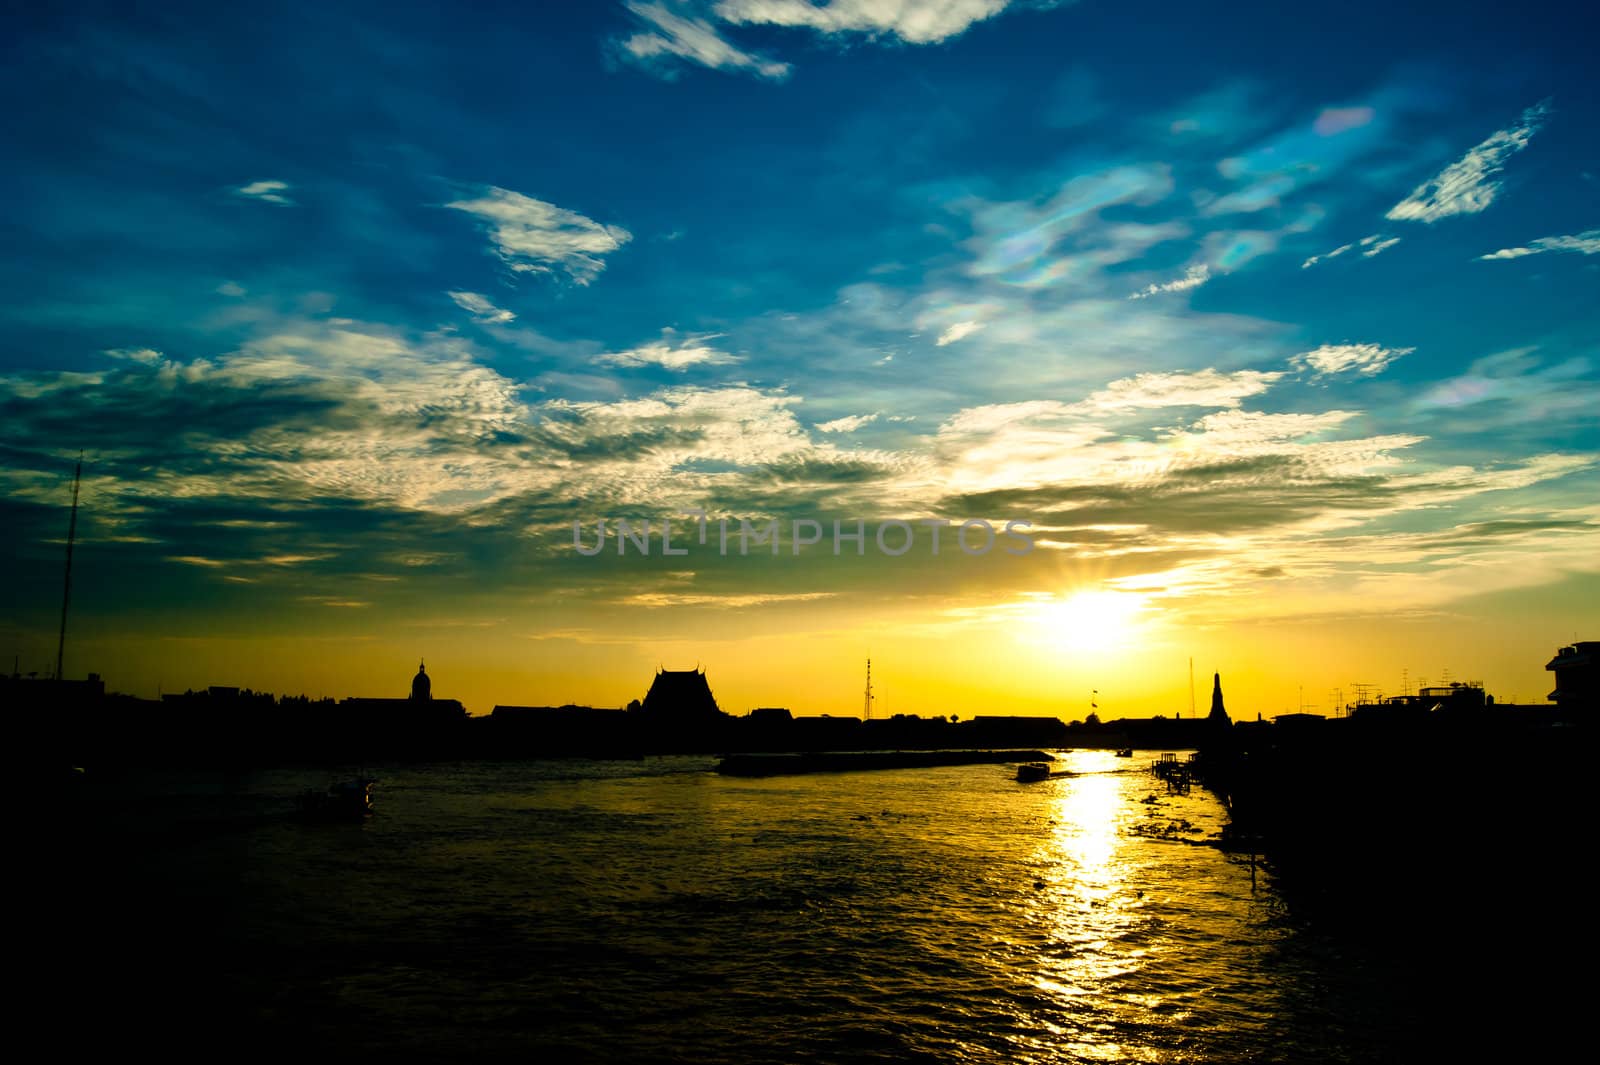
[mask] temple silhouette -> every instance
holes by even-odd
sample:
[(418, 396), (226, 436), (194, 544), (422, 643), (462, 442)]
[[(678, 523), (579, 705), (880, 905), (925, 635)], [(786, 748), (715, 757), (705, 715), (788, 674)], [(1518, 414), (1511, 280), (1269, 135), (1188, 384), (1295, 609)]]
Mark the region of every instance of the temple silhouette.
[(650, 687), (638, 709), (645, 719), (676, 725), (689, 725), (720, 720), (727, 717), (719, 708), (712, 693), (703, 670), (697, 669), (685, 671), (657, 670)]

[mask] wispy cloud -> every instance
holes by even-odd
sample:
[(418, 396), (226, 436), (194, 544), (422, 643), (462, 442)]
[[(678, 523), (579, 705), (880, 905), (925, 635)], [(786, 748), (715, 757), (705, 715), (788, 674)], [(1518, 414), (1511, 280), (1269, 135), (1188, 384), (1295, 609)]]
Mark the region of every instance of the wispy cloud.
[(1319, 377), (1354, 371), (1358, 376), (1373, 376), (1381, 372), (1395, 360), (1414, 351), (1414, 347), (1389, 349), (1372, 343), (1357, 344), (1324, 345), (1314, 350), (1295, 355), (1290, 361), (1295, 368), (1312, 370)]
[(775, 81), (789, 75), (790, 65), (748, 52), (728, 41), (710, 21), (689, 9), (675, 10), (664, 3), (629, 2), (626, 7), (648, 27), (620, 42), (619, 47), (624, 58), (669, 77), (675, 76), (678, 64), (685, 62), (715, 69), (744, 70)]
[(1127, 296), (1129, 300), (1144, 299), (1159, 294), (1186, 290), (1195, 288), (1206, 283), (1211, 277), (1209, 266), (1203, 263), (1188, 268), (1183, 277), (1161, 284), (1152, 283), (1142, 290)]
[(1512, 259), (1555, 251), (1569, 251), (1587, 255), (1600, 253), (1600, 229), (1592, 229), (1575, 235), (1553, 236), (1532, 240), (1529, 245), (1502, 249), (1476, 258), (1480, 261)]
[(1347, 243), (1322, 254), (1308, 257), (1301, 265), (1301, 269), (1306, 269), (1319, 263), (1342, 255), (1355, 247), (1355, 243)]
[[(1099, 214), (1110, 207), (1127, 204), (1147, 207), (1167, 197), (1175, 186), (1170, 168), (1163, 164), (1117, 166), (1069, 178), (1045, 199), (989, 202), (962, 200), (952, 208), (971, 215), (973, 236), (964, 244), (975, 256), (967, 271), (973, 277), (994, 277), (1014, 286), (1037, 288), (1056, 285), (1088, 269), (1136, 259), (1155, 244), (1187, 234), (1187, 228), (1172, 224), (1105, 224)], [(1080, 251), (1069, 251), (1073, 245), (1085, 245)]]
[(678, 337), (672, 329), (666, 329), (661, 340), (624, 351), (606, 353), (596, 356), (596, 361), (621, 366), (657, 366), (682, 373), (693, 366), (726, 364), (738, 361), (738, 357), (719, 350), (705, 342), (724, 336), (718, 333), (694, 334)]
[(1372, 235), (1361, 240), (1360, 244), (1366, 249), (1362, 251), (1363, 258), (1372, 258), (1401, 242), (1401, 238), (1376, 235)]
[[(1570, 416), (1592, 418), (1596, 394), (1590, 379), (1594, 368), (1590, 359), (1583, 356), (1550, 363), (1544, 361), (1536, 347), (1528, 346), (1503, 350), (1476, 360), (1460, 375), (1437, 382), (1412, 403), (1418, 411), (1475, 407), (1481, 404), (1499, 403), (1508, 405), (1507, 419), (1522, 424), (1548, 424)], [(1474, 424), (1484, 424), (1481, 415)]]
[(622, 600), (626, 605), (648, 608), (679, 606), (688, 606), (733, 609), (781, 603), (810, 602), (834, 597), (838, 593), (828, 592), (736, 594), (699, 594), (651, 592), (632, 595)]
[(236, 188), (232, 191), (237, 195), (283, 206), (293, 205), (294, 201), (284, 194), (292, 187), (289, 183), (279, 180), (258, 180)]
[(445, 206), (468, 213), (485, 223), (496, 251), (514, 272), (548, 273), (559, 267), (581, 286), (591, 283), (605, 267), (604, 256), (614, 252), (631, 239), (630, 232), (618, 226), (602, 224), (581, 214), (504, 188), (489, 186), (476, 198), (451, 202)]
[(1317, 135), (1327, 137), (1371, 123), (1376, 115), (1374, 109), (1370, 105), (1338, 108), (1325, 108), (1314, 122), (1313, 129)]
[(1195, 372), (1148, 372), (1110, 382), (1105, 388), (1090, 395), (1083, 403), (1084, 408), (1101, 411), (1160, 408), (1178, 406), (1237, 407), (1242, 399), (1264, 392), (1282, 377), (1283, 373), (1246, 370), (1228, 373), (1208, 368)]
[(977, 321), (962, 321), (953, 324), (942, 331), (936, 341), (936, 346), (946, 346), (973, 334), (984, 327), (984, 323)]
[(472, 314), (477, 321), (484, 323), (505, 323), (514, 320), (516, 316), (513, 312), (497, 307), (483, 295), (477, 293), (462, 291), (451, 291), (447, 293), (458, 306)]
[(1496, 132), (1427, 182), (1417, 186), (1410, 195), (1387, 212), (1387, 219), (1431, 223), (1453, 215), (1481, 212), (1492, 203), (1501, 186), (1494, 176), (1500, 172), (1509, 158), (1526, 147), (1544, 123), (1550, 112), (1549, 101), (1544, 101), (1524, 111), (1520, 123)]
[(1357, 241), (1341, 245), (1328, 252), (1309, 257), (1301, 265), (1301, 269), (1306, 269), (1319, 263), (1342, 255), (1360, 247), (1362, 258), (1372, 258), (1401, 242), (1401, 238), (1388, 236), (1384, 234), (1372, 234)]
[(178, 562), (182, 564), (207, 568), (223, 568), (227, 563), (221, 560), (200, 556), (167, 556), (168, 561)]
[(825, 433), (845, 433), (852, 432), (878, 419), (880, 415), (874, 412), (873, 414), (846, 416), (816, 425), (817, 431)]
[(304, 595), (299, 597), (301, 601), (318, 604), (326, 607), (350, 609), (360, 609), (373, 605), (368, 601), (345, 599), (331, 596), (309, 595)]
[(836, 0), (820, 5), (808, 0), (719, 0), (714, 9), (718, 17), (731, 24), (757, 24), (811, 29), (826, 34), (851, 33), (893, 36), (912, 44), (935, 44), (964, 32), (973, 24), (997, 15), (1011, 5), (1011, 0), (935, 0), (926, 3), (915, 0)]
[(1013, 5), (1014, 0), (830, 0), (826, 3), (796, 0), (627, 0), (626, 8), (642, 28), (614, 45), (621, 59), (672, 79), (683, 64), (750, 73), (771, 80), (782, 80), (791, 73), (791, 64), (744, 48), (727, 37), (725, 27), (758, 26), (808, 30), (828, 36), (855, 34), (872, 39), (889, 38), (911, 45), (932, 45), (960, 35), (975, 23), (994, 17)]

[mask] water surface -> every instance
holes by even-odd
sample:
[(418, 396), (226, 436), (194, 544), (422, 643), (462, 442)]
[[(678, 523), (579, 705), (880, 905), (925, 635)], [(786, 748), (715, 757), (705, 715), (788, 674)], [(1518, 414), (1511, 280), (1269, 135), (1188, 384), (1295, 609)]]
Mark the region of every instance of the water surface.
[[(481, 1060), (533, 1055), (553, 1061), (778, 1062), (1385, 1061), (1413, 1019), (1393, 1006), (1388, 973), (1354, 952), (1296, 929), (1249, 858), (1211, 847), (1226, 813), (1208, 792), (1172, 795), (1146, 772), (1150, 758), (1073, 751), (1062, 764), (1080, 775), (1022, 786), (997, 765), (746, 779), (717, 776), (706, 758), (377, 767), (376, 815), (364, 824), (307, 825), (288, 816), (299, 791), (328, 783), (326, 772), (131, 773), (98, 800), (104, 842), (80, 876), (102, 878), (96, 939), (84, 949), (105, 954), (94, 983), (165, 1017), (157, 1038), (179, 1046), (207, 1021), (248, 1046), (275, 1043), (414, 1060)], [(165, 964), (180, 965), (191, 979), (160, 993), (141, 985)]]

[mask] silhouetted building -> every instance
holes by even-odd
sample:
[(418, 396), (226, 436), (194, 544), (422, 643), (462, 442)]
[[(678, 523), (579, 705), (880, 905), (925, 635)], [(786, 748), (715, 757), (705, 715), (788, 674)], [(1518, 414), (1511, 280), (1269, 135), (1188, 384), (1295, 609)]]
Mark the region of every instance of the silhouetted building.
[(1351, 716), (1365, 723), (1418, 724), (1439, 713), (1455, 720), (1463, 720), (1478, 716), (1495, 701), (1486, 694), (1481, 682), (1453, 682), (1448, 685), (1422, 687), (1416, 693), (1388, 697), (1376, 703), (1363, 703), (1352, 708)]
[(41, 678), (31, 675), (23, 675), (14, 671), (10, 676), (0, 676), (0, 688), (6, 702), (50, 704), (57, 703), (74, 703), (101, 699), (105, 694), (104, 682), (99, 674), (91, 671), (84, 680)]
[(717, 720), (725, 716), (719, 708), (710, 689), (704, 671), (697, 669), (685, 671), (658, 670), (640, 708), (640, 712), (647, 718), (666, 723), (694, 724)]
[(1211, 706), (1207, 719), (1211, 723), (1225, 725), (1231, 724), (1231, 720), (1225, 708), (1220, 681), (1220, 673), (1214, 673), (1214, 685)]
[(1556, 655), (1544, 668), (1555, 673), (1556, 688), (1546, 697), (1557, 703), (1562, 712), (1577, 710), (1594, 711), (1600, 706), (1600, 641), (1583, 641), (1559, 649)]
[(748, 716), (751, 723), (760, 726), (780, 726), (790, 724), (793, 719), (791, 711), (787, 708), (781, 707), (760, 707), (752, 710)]
[(627, 757), (638, 752), (627, 710), (567, 704), (559, 707), (537, 706), (497, 705), (488, 717), (473, 722), (480, 741), (475, 746), (476, 753), (498, 757)]
[(402, 755), (408, 757), (447, 757), (459, 751), (463, 738), (462, 728), (468, 717), (466, 710), (458, 700), (434, 698), (431, 693), (431, 680), (420, 665), (407, 698), (347, 698), (337, 704), (336, 713), (329, 716), (329, 734), (338, 735), (341, 746), (377, 755)]

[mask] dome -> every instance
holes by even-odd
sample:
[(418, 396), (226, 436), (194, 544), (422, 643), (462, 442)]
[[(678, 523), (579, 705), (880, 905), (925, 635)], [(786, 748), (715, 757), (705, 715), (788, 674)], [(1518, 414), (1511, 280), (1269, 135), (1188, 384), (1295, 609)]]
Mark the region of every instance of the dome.
[(425, 665), (419, 662), (419, 670), (412, 682), (411, 699), (419, 701), (428, 701), (431, 697), (431, 681), (425, 671)]

